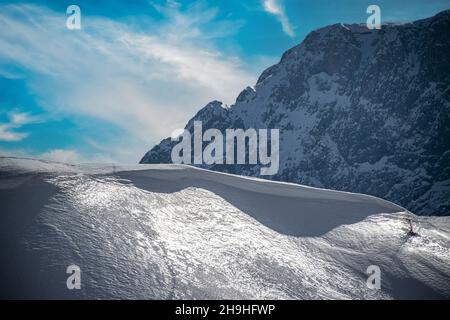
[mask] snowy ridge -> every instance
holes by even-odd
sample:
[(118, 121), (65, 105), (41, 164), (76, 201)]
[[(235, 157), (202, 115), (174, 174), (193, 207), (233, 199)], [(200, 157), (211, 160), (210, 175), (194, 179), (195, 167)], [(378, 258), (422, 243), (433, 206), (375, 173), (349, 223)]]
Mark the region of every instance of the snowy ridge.
[[(0, 197), (4, 208), (1, 216), (2, 270), (3, 285), (1, 295), (6, 297), (95, 298), (199, 299), (203, 298), (286, 299), (381, 299), (404, 298), (450, 298), (450, 221), (448, 217), (418, 217), (387, 201), (374, 197), (229, 175), (186, 166), (160, 165), (131, 166), (93, 165), (73, 166), (35, 160), (0, 158)], [(65, 268), (72, 263), (82, 269), (82, 290), (68, 291), (65, 286)], [(382, 290), (373, 290), (366, 287), (366, 267), (378, 264), (382, 272)], [(417, 237), (407, 236), (411, 218)]]

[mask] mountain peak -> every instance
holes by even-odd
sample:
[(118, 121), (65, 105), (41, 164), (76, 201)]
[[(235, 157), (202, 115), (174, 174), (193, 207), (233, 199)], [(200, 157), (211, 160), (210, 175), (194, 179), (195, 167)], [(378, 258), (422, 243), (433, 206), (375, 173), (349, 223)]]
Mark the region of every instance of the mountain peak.
[[(191, 129), (194, 120), (202, 121), (204, 130), (211, 128), (222, 130), (230, 128), (280, 129), (280, 170), (269, 179), (306, 184), (312, 186), (370, 194), (393, 201), (418, 214), (448, 214), (450, 193), (450, 126), (450, 92), (447, 87), (450, 82), (450, 63), (447, 56), (450, 51), (449, 22), (450, 9), (430, 18), (403, 25), (386, 25), (380, 30), (369, 30), (363, 25), (334, 24), (311, 32), (302, 43), (286, 51), (279, 62), (263, 72), (254, 88), (247, 87), (239, 94), (234, 105), (225, 110), (220, 102), (213, 102), (198, 112), (190, 121), (187, 128)], [(209, 165), (204, 168), (259, 177), (260, 165), (232, 166)], [(168, 160), (167, 151), (172, 147), (168, 141), (150, 151), (151, 157), (142, 160), (145, 164)]]

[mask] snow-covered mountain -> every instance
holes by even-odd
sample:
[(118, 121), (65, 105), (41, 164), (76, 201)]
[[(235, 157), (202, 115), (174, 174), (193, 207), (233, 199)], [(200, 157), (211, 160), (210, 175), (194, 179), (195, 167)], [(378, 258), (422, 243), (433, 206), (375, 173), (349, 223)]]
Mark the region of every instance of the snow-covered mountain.
[[(375, 197), (231, 175), (180, 165), (144, 165), (129, 167), (106, 165), (90, 165), (76, 166), (26, 159), (0, 158), (0, 195), (2, 207), (0, 216), (1, 298), (166, 298), (323, 299), (450, 298), (450, 217), (419, 217), (394, 204)], [(81, 290), (68, 290), (66, 286), (66, 267), (76, 264), (81, 270)], [(373, 264), (381, 269), (381, 290), (367, 288), (366, 269)], [(409, 219), (417, 236), (410, 234)]]
[[(193, 120), (202, 121), (204, 129), (216, 128), (224, 132), (226, 128), (280, 129), (280, 171), (269, 179), (299, 183), (311, 186), (371, 194), (397, 203), (420, 215), (448, 215), (450, 211), (450, 11), (445, 11), (431, 18), (401, 25), (383, 25), (382, 30), (368, 30), (365, 25), (332, 25), (310, 33), (302, 43), (286, 52), (279, 63), (264, 71), (254, 88), (245, 88), (231, 107), (225, 107), (218, 101), (211, 102), (194, 116), (185, 127), (192, 131)], [(174, 143), (166, 138), (142, 158), (141, 163), (171, 163), (170, 153)], [(213, 170), (259, 177), (259, 165), (235, 166), (203, 166)]]

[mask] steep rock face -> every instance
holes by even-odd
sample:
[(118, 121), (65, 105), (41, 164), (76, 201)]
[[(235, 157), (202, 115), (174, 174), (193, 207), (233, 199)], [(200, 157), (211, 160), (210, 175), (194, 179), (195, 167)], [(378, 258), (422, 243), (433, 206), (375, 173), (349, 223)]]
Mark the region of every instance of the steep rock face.
[[(278, 174), (266, 178), (340, 190), (370, 194), (390, 200), (403, 206), (417, 214), (450, 215), (450, 60), (450, 11), (445, 11), (431, 18), (402, 25), (386, 25), (380, 30), (369, 30), (363, 25), (333, 25), (311, 32), (301, 44), (287, 51), (279, 63), (264, 71), (253, 88), (247, 87), (230, 108), (224, 108), (216, 101), (209, 104), (190, 120), (186, 128), (192, 131), (193, 121), (202, 121), (203, 129), (216, 128), (224, 132), (226, 128), (280, 129), (280, 166)], [(166, 139), (152, 149), (142, 158), (141, 163), (170, 163), (171, 148), (176, 143)], [(260, 174), (259, 165), (201, 165), (214, 170), (256, 176)]]

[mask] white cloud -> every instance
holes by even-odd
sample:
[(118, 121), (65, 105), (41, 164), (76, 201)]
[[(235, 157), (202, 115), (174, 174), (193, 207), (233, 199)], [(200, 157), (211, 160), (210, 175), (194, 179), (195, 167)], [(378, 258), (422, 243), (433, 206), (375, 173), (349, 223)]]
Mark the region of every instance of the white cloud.
[(32, 116), (27, 113), (9, 113), (9, 122), (7, 123), (0, 124), (0, 141), (4, 141), (11, 142), (18, 141), (22, 140), (28, 136), (28, 133), (14, 131), (24, 125), (39, 122), (40, 120), (38, 117)]
[(28, 136), (28, 134), (26, 133), (22, 133), (11, 131), (12, 128), (7, 124), (1, 124), (0, 127), (0, 141), (6, 141), (10, 142), (14, 141), (18, 141), (22, 140)]
[[(256, 81), (256, 75), (244, 69), (238, 59), (224, 56), (201, 29), (216, 16), (214, 10), (192, 10), (182, 14), (174, 1), (164, 11), (169, 21), (163, 25), (157, 25), (147, 33), (137, 32), (126, 25), (104, 18), (83, 15), (81, 30), (66, 30), (64, 14), (34, 5), (0, 5), (0, 61), (14, 64), (34, 75), (27, 78), (31, 89), (47, 111), (60, 114), (91, 116), (119, 126), (128, 132), (128, 145), (140, 145), (142, 149), (133, 159), (139, 158), (152, 144), (169, 135), (172, 130), (184, 125), (195, 112), (212, 100), (219, 99), (230, 104), (242, 89)], [(217, 25), (217, 30), (209, 30), (208, 35), (224, 36), (227, 23)]]
[(280, 22), (282, 26), (283, 31), (288, 35), (293, 38), (295, 35), (294, 29), (291, 25), (287, 16), (285, 10), (283, 6), (280, 2), (282, 0), (263, 0), (263, 6), (265, 11), (273, 15), (275, 15)]
[[(65, 149), (51, 149), (47, 151), (39, 153), (34, 152), (26, 148), (11, 148), (6, 149), (0, 147), (0, 157), (14, 157), (34, 159), (40, 159), (50, 161), (72, 164), (89, 163), (114, 163), (114, 160), (106, 155), (102, 154), (87, 155), (81, 153), (77, 150), (69, 148)], [(137, 162), (133, 162), (134, 164)]]
[(58, 149), (54, 149), (39, 155), (36, 157), (41, 159), (46, 160), (65, 163), (76, 164), (83, 162), (81, 157), (78, 153), (78, 152), (74, 150)]

